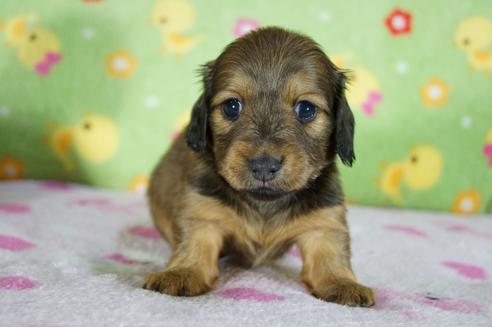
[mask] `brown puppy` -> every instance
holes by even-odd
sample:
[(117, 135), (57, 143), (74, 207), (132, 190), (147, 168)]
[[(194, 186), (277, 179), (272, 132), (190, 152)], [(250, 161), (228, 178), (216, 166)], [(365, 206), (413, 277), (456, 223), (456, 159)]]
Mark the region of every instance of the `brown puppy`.
[(173, 248), (173, 254), (164, 272), (149, 273), (144, 288), (172, 295), (197, 295), (209, 291), (219, 274), (219, 255), (236, 255), (247, 265), (256, 266), (279, 257), (295, 243), (300, 249), (303, 260), (301, 278), (314, 295), (327, 301), (356, 306), (370, 306), (374, 304), (374, 294), (371, 289), (357, 283), (351, 268), (350, 240), (345, 218), (344, 196), (340, 185), (335, 159), (337, 153), (344, 164), (351, 165), (355, 158), (353, 150), (354, 119), (344, 95), (345, 77), (332, 63), (314, 41), (304, 36), (278, 28), (263, 28), (238, 39), (228, 46), (217, 59), (206, 64), (203, 69), (204, 91), (194, 106), (186, 135), (178, 138), (154, 171), (148, 193), (152, 214), (157, 227)]

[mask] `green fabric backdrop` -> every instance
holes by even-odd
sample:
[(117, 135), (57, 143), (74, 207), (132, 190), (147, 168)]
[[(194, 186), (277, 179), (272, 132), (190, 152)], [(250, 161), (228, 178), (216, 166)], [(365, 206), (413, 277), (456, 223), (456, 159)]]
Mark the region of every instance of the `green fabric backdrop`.
[(77, 181), (102, 186), (143, 190), (150, 171), (176, 135), (186, 124), (190, 109), (201, 88), (197, 74), (199, 65), (216, 57), (229, 41), (258, 26), (277, 25), (307, 34), (315, 39), (340, 67), (352, 69), (349, 99), (356, 118), (356, 147), (357, 161), (353, 168), (342, 168), (342, 175), (349, 203), (433, 209), (463, 213), (492, 211), (492, 6), (490, 1), (435, 0), (389, 1), (321, 1), (267, 0), (246, 1), (192, 0), (148, 0), (132, 1), (110, 0), (1, 0), (0, 5), (0, 179), (37, 178)]

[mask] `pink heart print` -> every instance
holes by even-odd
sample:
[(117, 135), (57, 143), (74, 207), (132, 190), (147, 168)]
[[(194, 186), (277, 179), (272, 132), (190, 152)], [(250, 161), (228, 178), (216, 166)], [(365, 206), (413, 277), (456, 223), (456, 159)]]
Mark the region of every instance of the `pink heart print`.
[(143, 203), (139, 202), (128, 204), (119, 204), (108, 198), (104, 197), (95, 197), (91, 198), (83, 198), (77, 199), (69, 203), (74, 204), (81, 206), (84, 206), (96, 208), (103, 211), (122, 212), (133, 215), (138, 208), (144, 207)]
[(451, 261), (444, 261), (440, 263), (445, 267), (455, 270), (458, 274), (469, 279), (474, 280), (482, 280), (486, 279), (486, 272), (484, 268), (474, 265), (467, 264), (459, 262)]
[(123, 264), (129, 264), (127, 265), (138, 263), (138, 261), (133, 260), (129, 259), (123, 255), (119, 253), (114, 253), (104, 257), (107, 259)]
[(414, 227), (405, 225), (389, 224), (390, 225), (385, 225), (384, 228), (385, 230), (401, 232), (409, 235), (413, 235), (419, 237), (427, 237), (427, 233)]
[(4, 276), (0, 277), (0, 289), (14, 290), (18, 291), (33, 288), (37, 286), (36, 282), (26, 277), (20, 276)]
[(263, 292), (257, 289), (253, 288), (230, 288), (221, 292), (221, 296), (225, 298), (236, 300), (246, 300), (260, 302), (265, 302), (280, 301), (285, 299), (285, 297), (276, 294)]
[(490, 232), (473, 229), (473, 228), (461, 223), (436, 223), (436, 225), (446, 230), (447, 231), (459, 233), (465, 233), (484, 238), (492, 240), (492, 231)]
[(287, 254), (293, 257), (295, 257), (302, 260), (302, 255), (298, 247), (296, 246), (292, 246), (294, 247), (291, 247)]
[(0, 212), (2, 212), (10, 214), (22, 214), (27, 213), (31, 211), (31, 209), (29, 205), (14, 203), (0, 203)]
[(22, 239), (16, 237), (4, 235), (0, 235), (0, 249), (6, 249), (12, 251), (20, 251), (28, 249), (34, 247), (34, 244), (31, 243)]
[(44, 189), (50, 190), (67, 191), (72, 189), (72, 187), (70, 184), (62, 182), (56, 181), (44, 181), (39, 183), (39, 186)]
[(441, 298), (431, 297), (427, 295), (416, 293), (415, 294), (411, 293), (401, 292), (390, 289), (377, 289), (376, 294), (376, 304), (375, 309), (393, 309), (397, 307), (392, 303), (396, 300), (408, 300), (418, 304), (433, 307), (447, 312), (464, 313), (480, 313), (482, 310), (482, 306), (474, 302), (462, 299), (454, 299), (446, 297)]
[(161, 235), (160, 234), (156, 229), (152, 227), (147, 227), (137, 225), (129, 229), (130, 234), (140, 237), (148, 239), (152, 239), (157, 240), (161, 239)]

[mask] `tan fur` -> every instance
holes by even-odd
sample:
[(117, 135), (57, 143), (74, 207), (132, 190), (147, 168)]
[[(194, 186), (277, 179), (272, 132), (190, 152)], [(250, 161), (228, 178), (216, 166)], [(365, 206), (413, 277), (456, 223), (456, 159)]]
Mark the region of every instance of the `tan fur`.
[(222, 75), (219, 74), (218, 79), (216, 83), (219, 90), (213, 97), (210, 104), (212, 108), (219, 106), (223, 102), (229, 98), (233, 97), (238, 98), (246, 102), (250, 100), (254, 87), (254, 81), (244, 73), (239, 71), (232, 71)]
[(329, 110), (327, 102), (325, 97), (319, 96), (322, 94), (322, 90), (318, 90), (316, 82), (312, 79), (308, 73), (304, 71), (300, 71), (287, 80), (281, 92), (282, 94), (282, 99), (290, 106), (299, 100), (309, 100), (322, 109), (322, 110), (327, 111)]
[(213, 130), (223, 135), (227, 134), (230, 130), (232, 126), (231, 122), (223, 118), (223, 114), (220, 110), (216, 110), (212, 112), (211, 117), (211, 125)]
[[(198, 134), (211, 133), (202, 143), (208, 143), (204, 153), (195, 152), (187, 146), (184, 134), (179, 137), (154, 170), (148, 192), (150, 207), (156, 227), (172, 246), (173, 254), (163, 272), (150, 273), (143, 288), (173, 295), (193, 296), (208, 292), (219, 275), (218, 261), (220, 254), (236, 256), (245, 266), (257, 266), (274, 260), (296, 243), (300, 249), (304, 260), (301, 279), (315, 296), (327, 301), (356, 306), (370, 306), (374, 304), (374, 295), (372, 290), (357, 283), (350, 264), (350, 240), (334, 156), (335, 112), (332, 80), (337, 78), (325, 56), (312, 41), (304, 37), (276, 29), (268, 29), (240, 40), (227, 48), (221, 56), (206, 67), (204, 81), (206, 90), (194, 108), (195, 119), (207, 117), (207, 131), (200, 124), (188, 127)], [(273, 156), (282, 160), (282, 172), (271, 182), (259, 182), (254, 180), (248, 170), (248, 160), (263, 155)], [(301, 100), (311, 101), (318, 109), (316, 118), (308, 124), (300, 124), (292, 108)], [(223, 116), (221, 105), (231, 97), (240, 99), (243, 105), (241, 116), (233, 121)], [(249, 190), (263, 186), (282, 191), (281, 195), (271, 199), (260, 199), (252, 197)], [(289, 68), (298, 65), (299, 58), (313, 58), (293, 73)], [(243, 58), (245, 50), (256, 49), (256, 55)], [(270, 45), (278, 58), (274, 60), (267, 52)], [(253, 63), (245, 68), (245, 62), (252, 59)], [(302, 55), (303, 51), (309, 51), (312, 57)], [(336, 138), (343, 141), (343, 135)]]

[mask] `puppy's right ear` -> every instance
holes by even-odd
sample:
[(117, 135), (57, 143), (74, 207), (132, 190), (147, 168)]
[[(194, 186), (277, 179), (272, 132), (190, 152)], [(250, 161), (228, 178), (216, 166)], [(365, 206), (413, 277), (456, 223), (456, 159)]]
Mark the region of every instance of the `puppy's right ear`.
[(203, 92), (202, 94), (195, 103), (192, 110), (190, 123), (187, 128), (186, 137), (188, 146), (197, 152), (204, 152), (207, 146), (207, 142), (209, 141), (208, 131), (209, 99), (211, 92), (211, 86), (213, 75), (213, 62), (209, 62), (203, 66), (201, 70), (203, 85)]
[(202, 152), (206, 149), (207, 141), (208, 117), (208, 113), (207, 106), (205, 103), (205, 96), (203, 93), (196, 102), (193, 107), (191, 115), (191, 119), (187, 129), (187, 143), (190, 148), (197, 152)]

